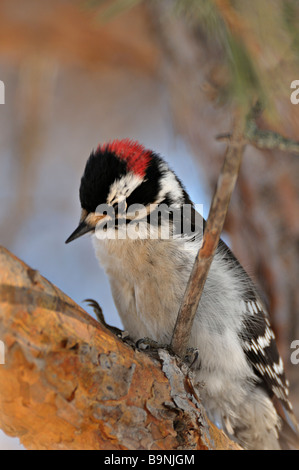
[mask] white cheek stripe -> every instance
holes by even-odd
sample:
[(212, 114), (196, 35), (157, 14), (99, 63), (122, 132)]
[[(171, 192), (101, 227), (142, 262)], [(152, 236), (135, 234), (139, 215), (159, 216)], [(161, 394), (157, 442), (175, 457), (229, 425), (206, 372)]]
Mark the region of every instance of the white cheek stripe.
[(119, 198), (128, 198), (133, 191), (144, 181), (143, 178), (131, 172), (122, 177), (118, 180), (117, 180), (111, 185), (109, 194), (107, 198), (107, 203), (112, 204), (118, 202)]

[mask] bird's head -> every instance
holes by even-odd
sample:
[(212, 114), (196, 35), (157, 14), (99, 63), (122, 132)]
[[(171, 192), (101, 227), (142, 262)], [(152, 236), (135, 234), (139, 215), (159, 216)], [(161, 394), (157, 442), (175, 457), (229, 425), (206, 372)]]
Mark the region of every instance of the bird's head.
[(190, 201), (181, 183), (173, 172), (169, 168), (164, 160), (152, 151), (147, 149), (138, 142), (127, 139), (122, 140), (115, 140), (109, 143), (98, 146), (97, 150), (92, 152), (88, 160), (81, 180), (80, 193), (80, 199), (82, 211), (79, 225), (66, 242), (66, 244), (89, 232), (94, 232), (96, 228), (105, 223), (113, 210), (116, 223), (124, 214), (119, 209), (121, 204), (126, 213), (125, 217), (126, 223), (136, 217), (136, 211), (130, 212), (130, 208), (140, 204), (149, 215), (152, 206), (163, 204), (180, 206), (185, 203)]

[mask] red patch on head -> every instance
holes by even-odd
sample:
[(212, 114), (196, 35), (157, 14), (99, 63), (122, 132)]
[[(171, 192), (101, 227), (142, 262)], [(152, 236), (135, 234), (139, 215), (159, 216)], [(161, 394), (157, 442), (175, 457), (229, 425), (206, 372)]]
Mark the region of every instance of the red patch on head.
[(145, 149), (145, 147), (138, 142), (127, 139), (120, 140), (115, 140), (103, 145), (104, 146), (99, 145), (97, 150), (107, 151), (112, 152), (119, 158), (126, 161), (128, 170), (141, 177), (144, 177), (147, 168), (151, 158), (151, 151)]

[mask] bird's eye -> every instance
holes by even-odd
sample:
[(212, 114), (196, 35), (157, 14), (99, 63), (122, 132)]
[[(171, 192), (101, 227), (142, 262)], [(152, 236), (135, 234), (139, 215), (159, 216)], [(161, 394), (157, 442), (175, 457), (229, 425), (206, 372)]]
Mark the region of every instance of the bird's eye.
[(108, 215), (108, 211), (104, 209), (100, 208), (97, 208), (96, 213), (97, 216), (103, 217), (107, 215)]
[(115, 209), (119, 207), (123, 209), (127, 209), (127, 204), (125, 200), (124, 198), (124, 200), (116, 201), (113, 203), (112, 202), (112, 207)]

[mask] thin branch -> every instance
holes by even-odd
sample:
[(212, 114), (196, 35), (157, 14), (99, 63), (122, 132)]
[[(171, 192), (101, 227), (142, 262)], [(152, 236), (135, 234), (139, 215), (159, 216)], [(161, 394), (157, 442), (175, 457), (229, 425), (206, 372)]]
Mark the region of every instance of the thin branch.
[(180, 356), (184, 355), (188, 344), (194, 319), (201, 297), (211, 264), (220, 239), (230, 200), (238, 175), (244, 149), (244, 141), (243, 136), (245, 125), (245, 119), (238, 115), (235, 119), (233, 130), (232, 139), (229, 141), (223, 166), (221, 171), (203, 236), (202, 245), (197, 255), (187, 286), (177, 319), (171, 343), (171, 347), (176, 354)]
[[(299, 154), (299, 142), (285, 137), (278, 133), (270, 130), (260, 130), (253, 118), (249, 118), (246, 124), (246, 128), (244, 134), (244, 145), (250, 144), (257, 148), (262, 149), (267, 149), (272, 150), (277, 149), (283, 151), (292, 153)], [(220, 134), (215, 138), (219, 141), (223, 141), (228, 142), (232, 139), (232, 135), (228, 133), (224, 134)]]

